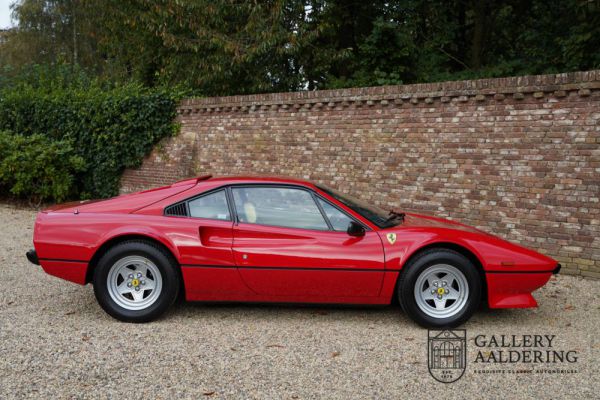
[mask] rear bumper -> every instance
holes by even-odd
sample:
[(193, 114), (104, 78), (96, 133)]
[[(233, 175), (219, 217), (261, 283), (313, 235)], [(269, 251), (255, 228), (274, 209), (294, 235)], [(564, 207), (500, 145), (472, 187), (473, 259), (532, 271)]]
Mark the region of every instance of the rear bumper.
[(40, 263), (37, 253), (34, 249), (30, 249), (32, 250), (27, 251), (26, 256), (28, 260), (32, 263), (36, 265), (40, 265)]

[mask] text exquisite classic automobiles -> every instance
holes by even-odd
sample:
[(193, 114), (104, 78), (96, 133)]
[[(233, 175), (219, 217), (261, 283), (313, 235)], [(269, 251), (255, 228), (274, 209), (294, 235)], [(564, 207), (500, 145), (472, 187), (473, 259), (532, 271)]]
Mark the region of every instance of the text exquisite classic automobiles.
[(531, 292), (545, 284), (561, 266), (549, 257), (456, 222), (433, 217), (385, 210), (324, 186), (301, 180), (279, 178), (233, 177), (215, 178), (205, 176), (178, 182), (169, 186), (99, 201), (83, 201), (55, 206), (38, 214), (34, 231), (34, 249), (27, 253), (27, 258), (50, 274), (80, 284), (92, 283), (97, 300), (107, 313), (122, 321), (141, 322), (153, 320), (166, 311), (182, 290), (189, 301), (227, 301), (376, 304), (390, 304), (397, 297), (404, 311), (421, 325), (429, 327), (452, 327), (467, 321), (484, 298), (490, 308), (521, 308), (538, 306)]

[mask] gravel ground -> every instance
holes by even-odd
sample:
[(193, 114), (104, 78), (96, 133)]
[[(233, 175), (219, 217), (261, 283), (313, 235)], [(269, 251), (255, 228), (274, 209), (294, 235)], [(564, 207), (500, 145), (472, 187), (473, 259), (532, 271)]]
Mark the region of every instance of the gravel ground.
[[(427, 367), (427, 331), (416, 326), (395, 306), (381, 308), (179, 304), (158, 322), (141, 325), (119, 323), (104, 313), (96, 303), (91, 286), (82, 287), (47, 275), (38, 267), (28, 263), (23, 254), (32, 246), (32, 228), (36, 212), (0, 204), (0, 378), (0, 398), (249, 398), (303, 399), (308, 398), (372, 398), (395, 399), (408, 397), (471, 398), (598, 398), (596, 380), (600, 377), (598, 327), (600, 323), (600, 282), (560, 275), (535, 294), (541, 307), (527, 310), (481, 310), (466, 325), (468, 342), (467, 369), (461, 380), (451, 384), (438, 383), (429, 375)], [(474, 362), (478, 351), (473, 340), (475, 335), (516, 335), (529, 334), (556, 335), (552, 349), (577, 350), (578, 362), (557, 365), (578, 372), (566, 374), (515, 373), (531, 369), (531, 364), (495, 364), (482, 367)], [(506, 372), (477, 374), (481, 370)]]

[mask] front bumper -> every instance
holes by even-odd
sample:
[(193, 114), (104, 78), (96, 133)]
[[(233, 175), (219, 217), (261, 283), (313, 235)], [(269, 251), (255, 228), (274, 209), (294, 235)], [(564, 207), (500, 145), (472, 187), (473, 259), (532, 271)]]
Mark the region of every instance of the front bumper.
[(32, 250), (27, 251), (26, 256), (28, 260), (32, 263), (36, 265), (40, 265), (40, 263), (37, 253), (34, 249), (30, 249)]
[(557, 274), (560, 272), (561, 268), (562, 267), (560, 263), (559, 264), (558, 263), (556, 267), (552, 272), (552, 274), (556, 275)]

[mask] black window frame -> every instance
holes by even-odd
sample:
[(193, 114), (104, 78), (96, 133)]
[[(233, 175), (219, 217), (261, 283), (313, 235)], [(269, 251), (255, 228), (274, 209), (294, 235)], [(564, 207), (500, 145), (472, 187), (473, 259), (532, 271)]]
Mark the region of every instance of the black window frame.
[[(325, 193), (330, 197), (331, 197), (351, 210), (362, 218), (368, 221), (379, 229), (388, 229), (398, 227), (401, 223), (402, 219), (398, 219), (401, 222), (396, 224), (390, 225), (382, 225), (369, 217), (362, 212), (349, 205), (344, 201), (337, 198), (340, 197), (344, 197), (344, 193), (339, 193), (339, 190), (328, 187), (324, 185), (315, 185), (318, 189)], [(389, 219), (384, 222), (388, 222), (396, 219)], [(346, 196), (355, 197), (350, 194), (346, 194)], [(356, 198), (356, 199), (364, 202), (364, 200)], [(352, 202), (351, 198), (346, 200), (348, 200)], [(338, 191), (338, 194), (334, 193)]]
[[(205, 220), (230, 222), (232, 223), (235, 221), (236, 217), (232, 209), (231, 204), (226, 186), (221, 186), (201, 193), (185, 199), (174, 203), (167, 206), (163, 209), (163, 216), (181, 218), (185, 218)], [(190, 210), (189, 203), (200, 198), (204, 197), (220, 192), (220, 190), (224, 192), (228, 210), (229, 210), (229, 219), (223, 219), (199, 217), (192, 216)], [(166, 214), (166, 210), (172, 207), (180, 204), (184, 204), (186, 209), (186, 214), (188, 214), (184, 216), (174, 215), (170, 215)]]
[[(163, 208), (163, 216), (182, 218), (202, 219), (214, 221), (223, 221), (232, 222), (234, 226), (240, 223), (233, 196), (233, 188), (258, 188), (262, 187), (271, 188), (285, 188), (302, 190), (308, 192), (311, 196), (327, 226), (326, 230), (299, 228), (276, 225), (271, 225), (252, 223), (247, 224), (260, 226), (303, 230), (319, 232), (325, 232), (344, 233), (344, 231), (335, 230), (318, 200), (322, 201), (333, 207), (345, 215), (351, 220), (361, 225), (366, 230), (370, 232), (371, 228), (353, 216), (312, 189), (300, 185), (276, 183), (241, 183), (220, 186), (168, 205)], [(226, 220), (200, 217), (193, 217), (190, 213), (189, 202), (208, 195), (213, 194), (221, 190), (225, 191), (227, 203), (230, 215), (230, 218)], [(171, 215), (164, 214), (166, 210), (171, 207), (183, 203), (185, 204), (187, 216)]]
[(318, 200), (320, 200), (343, 214), (347, 217), (352, 221), (357, 223), (367, 230), (371, 229), (363, 223), (347, 213), (347, 212), (331, 202), (319, 194), (311, 191), (319, 208), (326, 219), (329, 226), (330, 224), (330, 229), (335, 232), (344, 232), (346, 231), (341, 231), (334, 229), (322, 206)]
[(233, 194), (233, 188), (277, 188), (302, 190), (309, 193), (318, 210), (327, 226), (327, 229), (319, 229), (299, 228), (286, 226), (254, 223), (246, 222), (241, 222), (247, 224), (260, 226), (281, 228), (290, 229), (296, 229), (320, 232), (329, 232), (327, 231), (340, 232), (338, 231), (334, 231), (330, 222), (315, 198), (315, 193), (308, 188), (301, 186), (286, 184), (279, 184), (260, 183), (256, 184), (237, 184), (227, 186), (231, 196), (232, 206), (235, 211), (235, 225), (239, 225), (240, 222)]

